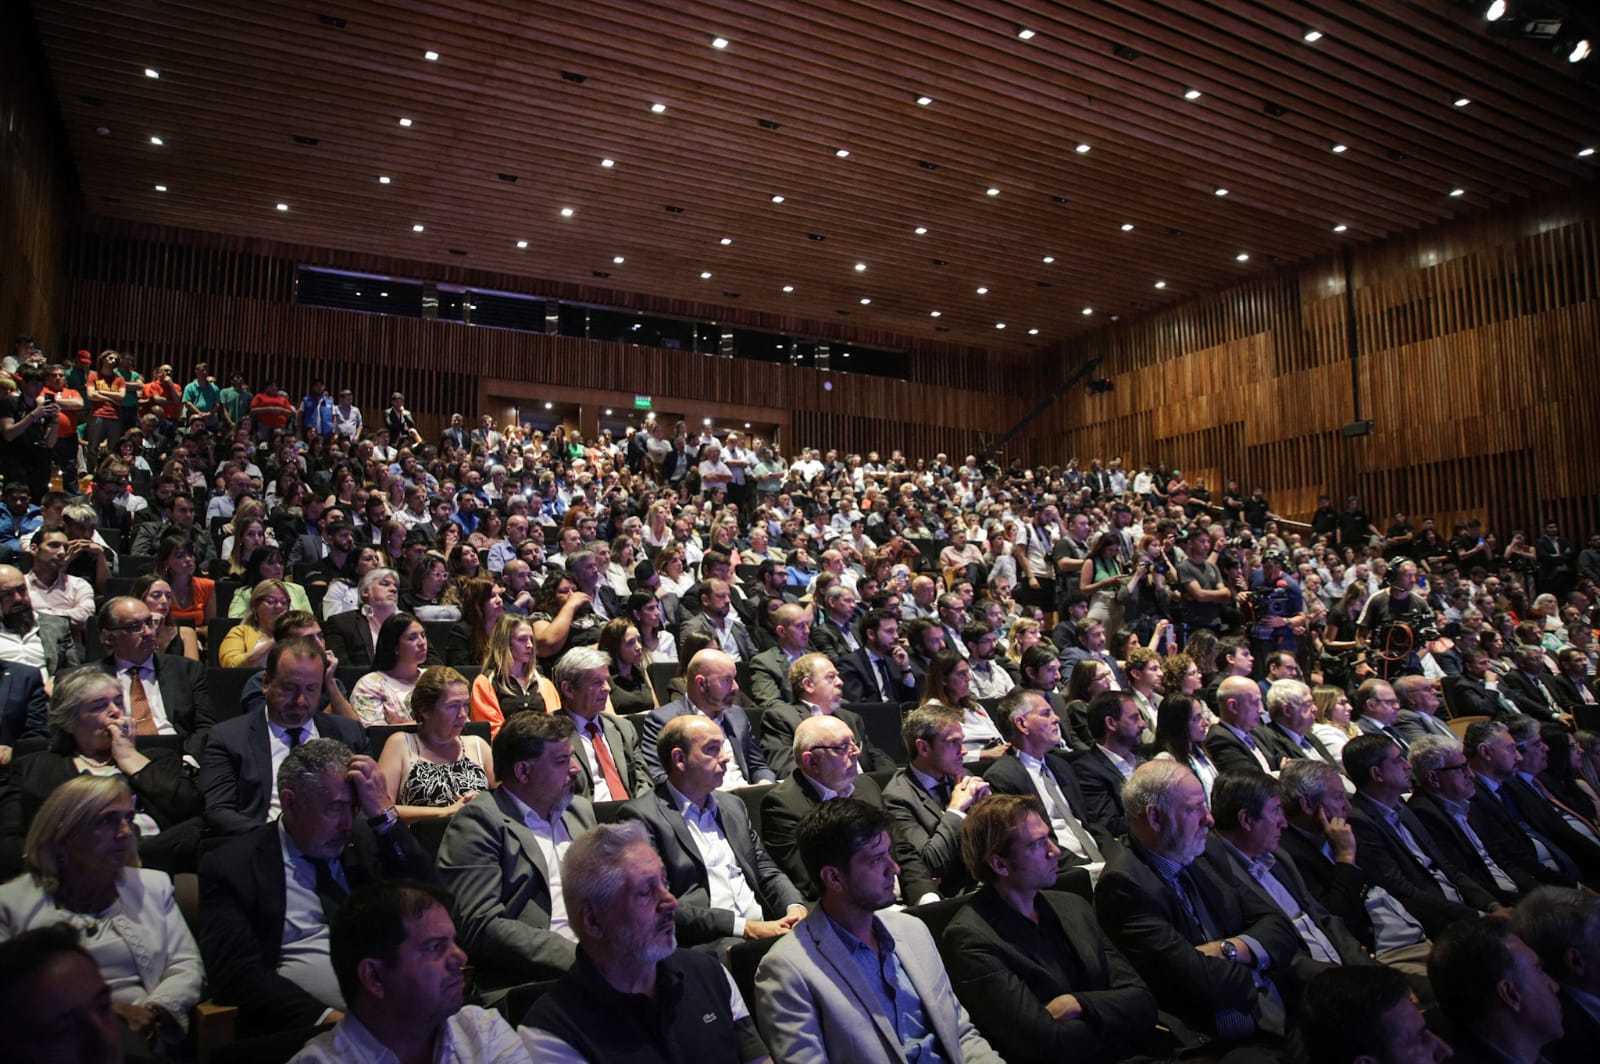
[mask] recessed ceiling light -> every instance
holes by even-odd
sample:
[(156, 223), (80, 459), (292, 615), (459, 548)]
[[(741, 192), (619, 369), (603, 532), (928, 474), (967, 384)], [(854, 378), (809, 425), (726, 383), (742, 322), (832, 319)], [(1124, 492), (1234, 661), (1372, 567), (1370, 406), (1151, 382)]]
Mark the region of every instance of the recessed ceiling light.
[(158, 184), (153, 187), (155, 191), (163, 193), (168, 191), (168, 186), (162, 184)]
[(1588, 58), (1592, 51), (1591, 42), (1587, 39), (1580, 39), (1574, 43), (1567, 57), (1569, 63), (1576, 63)]
[(161, 75), (157, 69), (147, 67), (144, 71), (145, 77), (153, 79), (159, 79)]
[(923, 226), (919, 226), (914, 229), (914, 235), (926, 235), (928, 231), (927, 227)]
[(1330, 150), (1334, 153), (1342, 154), (1348, 150), (1348, 146), (1341, 143), (1337, 143), (1332, 145)]
[(398, 124), (402, 127), (410, 128), (414, 122), (408, 117), (402, 117), (398, 120)]
[(666, 112), (667, 108), (665, 104), (657, 102), (651, 105), (651, 111), (656, 114), (661, 114)]
[(1028, 335), (1035, 336), (1039, 334), (1040, 330), (1037, 328), (1030, 328), (1028, 331)]
[(553, 403), (548, 401), (544, 403), (544, 407), (547, 411), (553, 409)]
[(1247, 252), (1241, 252), (1236, 255), (1236, 261), (1240, 262), (1244, 262), (1248, 261), (1250, 256)]
[(412, 231), (416, 233), (420, 233), (424, 231), (425, 227), (421, 224), (414, 224), (412, 227)]
[(1080, 154), (1084, 154), (1092, 151), (1091, 146), (1085, 143), (1080, 143), (1075, 146), (1075, 151)]
[(722, 237), (719, 242), (722, 246), (726, 246), (731, 245), (732, 241), (730, 237)]
[(1334, 226), (1332, 232), (1339, 233), (1347, 232), (1348, 226), (1342, 223)]
[(712, 275), (711, 271), (703, 271), (700, 275), (700, 279), (711, 279)]
[(164, 142), (163, 138), (159, 136), (150, 136), (150, 143), (155, 146), (162, 146)]
[(1184, 99), (1191, 101), (1197, 100), (1201, 98), (1203, 94), (1200, 90), (1191, 88), (1186, 90), (1183, 94)]
[(1229, 195), (1229, 190), (1224, 187), (1218, 187), (1214, 189), (1214, 195), (1221, 197)]
[(712, 425), (712, 419), (708, 417), (703, 419), (702, 425), (708, 427)]
[(751, 423), (747, 422), (742, 425), (746, 429), (750, 429), (751, 427)]
[(439, 55), (438, 51), (428, 50), (424, 52), (424, 59), (431, 62), (439, 60)]
[(1156, 289), (1164, 289), (1166, 286), (1166, 282), (1163, 280), (1159, 280), (1153, 284)]
[(1470, 98), (1463, 96), (1458, 96), (1453, 101), (1453, 106), (1460, 108), (1469, 105), (1471, 102)]
[(1023, 27), (1018, 27), (1016, 31), (1016, 36), (1023, 41), (1030, 40), (1036, 35), (1036, 31)]
[(989, 187), (986, 191), (986, 195), (993, 197), (997, 196), (1001, 194), (1001, 190), (996, 187)]
[(1007, 327), (1005, 322), (997, 322), (994, 328), (1003, 330)]
[(613, 168), (615, 164), (614, 160), (610, 158), (602, 158), (600, 164), (602, 168)]
[(619, 265), (624, 264), (625, 260), (623, 256), (618, 255), (613, 257), (612, 261), (614, 265)]
[(1324, 36), (1320, 31), (1312, 28), (1306, 28), (1303, 32), (1302, 39), (1308, 43), (1314, 43), (1320, 40)]
[(776, 194), (771, 197), (771, 202), (779, 204), (784, 203), (785, 197), (780, 194)]
[(613, 410), (608, 407), (604, 412), (605, 416), (613, 416)]
[(276, 204), (276, 209), (281, 212), (287, 212), (289, 209), (289, 205), (281, 202)]
[(377, 179), (379, 184), (387, 185), (391, 183), (391, 177), (380, 175)]
[(1493, 0), (1489, 6), (1485, 14), (1486, 21), (1496, 21), (1502, 18), (1507, 14), (1508, 6), (1506, 0)]
[(793, 285), (784, 285), (781, 290), (785, 293), (793, 293), (795, 289)]
[(1133, 223), (1122, 223), (1120, 229), (1124, 232), (1133, 231), (1135, 227)]
[(1084, 307), (1081, 312), (1083, 316), (1091, 316), (1094, 312), (1092, 307)]
[(1584, 147), (1577, 152), (1577, 157), (1582, 158), (1586, 158), (1594, 155), (1597, 150), (1593, 147)]
[(925, 95), (917, 97), (915, 102), (920, 106), (929, 106), (934, 102), (932, 97)]
[(976, 289), (976, 293), (980, 295), (984, 295), (988, 293), (989, 289), (985, 286), (981, 286)]
[(520, 240), (516, 242), (516, 247), (519, 249), (526, 249), (528, 246), (528, 241), (524, 240)]
[(711, 41), (711, 47), (719, 50), (726, 49), (730, 43), (728, 39), (720, 36), (716, 36)]
[(573, 208), (567, 207), (563, 207), (560, 211), (561, 216), (565, 218), (569, 218), (573, 216), (575, 212)]
[(867, 268), (867, 264), (859, 262), (854, 265), (854, 270), (857, 272), (864, 272)]
[(861, 305), (867, 305), (871, 304), (872, 300), (868, 297), (864, 297), (859, 300)]
[(1055, 261), (1055, 257), (1050, 255), (1042, 256), (1042, 262), (1045, 264), (1053, 264)]
[(930, 317), (938, 318), (942, 316), (942, 312), (935, 310), (930, 312)]
[(1460, 197), (1465, 195), (1465, 189), (1459, 187), (1452, 190), (1449, 194), (1452, 197)]
[(842, 159), (847, 158), (850, 154), (850, 150), (841, 148), (835, 151), (835, 156)]

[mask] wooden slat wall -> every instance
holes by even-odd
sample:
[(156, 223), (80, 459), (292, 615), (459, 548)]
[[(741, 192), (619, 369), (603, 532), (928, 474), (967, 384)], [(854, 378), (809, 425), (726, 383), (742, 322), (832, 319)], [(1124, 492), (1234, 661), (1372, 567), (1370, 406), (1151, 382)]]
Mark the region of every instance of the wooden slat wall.
[(452, 411), (473, 412), (483, 377), (600, 391), (623, 391), (718, 404), (786, 409), (794, 414), (786, 451), (802, 444), (856, 450), (906, 448), (910, 454), (972, 451), (980, 432), (993, 436), (1021, 417), (1030, 368), (992, 364), (987, 352), (870, 332), (644, 297), (629, 298), (636, 310), (699, 315), (756, 328), (789, 329), (859, 344), (910, 348), (914, 380), (908, 381), (601, 342), (299, 305), (293, 299), (294, 270), (302, 263), (602, 302), (618, 301), (619, 293), (380, 258), (164, 229), (139, 236), (120, 223), (95, 222), (73, 244), (68, 256), (63, 327), (71, 345), (95, 350), (113, 346), (131, 356), (142, 373), (169, 362), (182, 380), (204, 359), (222, 376), (241, 367), (254, 387), (278, 377), (292, 396), (301, 396), (316, 375), (353, 388), (358, 403), (374, 415), (386, 405), (389, 392), (400, 389), (428, 432)]
[(1277, 512), (1305, 519), (1321, 494), (1357, 493), (1381, 525), (1396, 509), (1435, 517), (1446, 532), (1455, 521), (1479, 516), (1502, 537), (1553, 518), (1571, 535), (1600, 528), (1600, 203), (1591, 187), (1360, 247), (1354, 261), (1362, 416), (1376, 421), (1371, 437), (1345, 440), (1339, 429), (1355, 417), (1345, 331), (1345, 284), (1342, 262), (1331, 257), (1274, 272), (1052, 350), (1041, 366), (1041, 387), (1097, 356), (1116, 390), (1101, 396), (1075, 390), (1037, 424), (1022, 446), (1032, 462), (1119, 455), (1131, 463), (1173, 463), (1219, 490), (1226, 478), (1264, 484)]
[(55, 354), (54, 313), (63, 237), (72, 225), (80, 203), (75, 171), (66, 153), (65, 138), (54, 108), (46, 74), (30, 44), (37, 39), (27, 4), (0, 4), (0, 232), (3, 236), (3, 250), (0, 254), (0, 341), (10, 355), (12, 336), (25, 332), (33, 334), (40, 346)]

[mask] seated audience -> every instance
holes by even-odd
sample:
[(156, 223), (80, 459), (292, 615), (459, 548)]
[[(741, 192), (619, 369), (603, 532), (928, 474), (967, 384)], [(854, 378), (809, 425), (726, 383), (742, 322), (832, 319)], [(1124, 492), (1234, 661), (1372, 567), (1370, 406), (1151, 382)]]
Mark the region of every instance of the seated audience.
[(1255, 735), (1260, 724), (1263, 699), (1261, 689), (1255, 681), (1243, 676), (1230, 676), (1220, 682), (1216, 691), (1216, 704), (1220, 721), (1209, 729), (1204, 745), (1207, 753), (1220, 772), (1259, 770), (1272, 773), (1278, 769), (1281, 757), (1269, 755)]
[(572, 966), (577, 938), (568, 916), (561, 882), (562, 858), (574, 840), (596, 825), (591, 802), (573, 793), (578, 771), (572, 748), (573, 728), (566, 716), (522, 713), (507, 719), (493, 742), (496, 789), (481, 791), (451, 819), (437, 853), (439, 873), (455, 898), (460, 940), (474, 966), (478, 985), (488, 1002), (498, 1002), (509, 988), (531, 981), (555, 978)]
[(360, 606), (356, 609), (334, 615), (325, 614), (327, 645), (345, 666), (355, 668), (372, 668), (378, 636), (384, 624), (398, 612), (399, 592), (399, 576), (394, 569), (381, 567), (370, 570), (360, 578), (358, 593)]
[(204, 631), (216, 614), (215, 580), (197, 575), (199, 559), (195, 544), (210, 537), (202, 531), (164, 536), (158, 543), (155, 572), (167, 581), (173, 592), (172, 618), (186, 620), (199, 632)]
[(410, 696), (428, 660), (429, 643), (423, 624), (409, 613), (392, 614), (384, 623), (378, 635), (372, 666), (373, 670), (359, 679), (351, 692), (351, 704), (363, 726), (378, 724), (403, 724), (411, 721), (409, 706)]
[(1556, 981), (1541, 967), (1539, 955), (1517, 935), (1510, 920), (1465, 921), (1449, 928), (1438, 940), (1427, 968), (1443, 1019), (1449, 1022), (1452, 1059), (1463, 1064), (1533, 1064), (1544, 1059), (1543, 1050), (1563, 1036), (1562, 1009)]
[(751, 661), (751, 694), (757, 706), (765, 709), (794, 703), (795, 697), (789, 683), (790, 670), (799, 659), (810, 651), (811, 611), (795, 603), (778, 606), (773, 616), (774, 645), (757, 653)]
[(936, 705), (960, 713), (963, 730), (963, 759), (971, 767), (996, 759), (1005, 752), (1005, 742), (990, 715), (971, 692), (971, 668), (967, 658), (948, 649), (935, 655), (928, 668), (921, 701), (922, 706)]
[(446, 592), (451, 581), (446, 558), (441, 554), (429, 550), (420, 563), (411, 570), (407, 588), (401, 592), (399, 604), (400, 609), (422, 620), (433, 622), (459, 622), (462, 618), (460, 605), (447, 600)]
[(58, 1064), (63, 1061), (115, 1064), (125, 1059), (129, 1030), (121, 1024), (110, 988), (95, 959), (82, 943), (79, 930), (68, 923), (55, 923), (0, 941), (0, 1014), (7, 1016), (6, 1049), (12, 1064)]
[(730, 759), (719, 781), (719, 790), (776, 782), (777, 776), (768, 764), (747, 714), (735, 701), (738, 690), (735, 661), (726, 654), (709, 646), (688, 659), (685, 672), (685, 694), (651, 712), (644, 720), (642, 734), (643, 755), (653, 780), (658, 784), (666, 778), (666, 760), (658, 756), (657, 737), (667, 723), (681, 715), (700, 715), (718, 724), (727, 737)]
[(760, 939), (785, 934), (806, 912), (801, 894), (774, 863), (753, 830), (745, 804), (735, 797), (718, 794), (731, 758), (727, 747), (732, 741), (714, 719), (688, 714), (667, 719), (655, 739), (665, 777), (648, 793), (626, 803), (621, 818), (643, 822), (666, 867), (669, 889), (681, 903), (674, 917), (683, 944), (721, 950), (731, 941)]
[(709, 1064), (770, 1064), (770, 1058), (741, 994), (719, 960), (699, 951), (678, 948), (674, 916), (679, 904), (668, 887), (665, 869), (641, 823), (598, 826), (572, 842), (563, 861), (561, 891), (579, 945), (571, 968), (536, 1002), (518, 1029), (533, 1061), (692, 1060)]
[(1567, 888), (1539, 887), (1519, 902), (1511, 921), (1513, 933), (1537, 953), (1545, 974), (1557, 981), (1562, 1015), (1562, 1038), (1543, 1047), (1542, 1058), (1552, 1064), (1581, 1064), (1590, 1058), (1600, 1040), (1600, 906), (1592, 893)]
[(915, 699), (918, 692), (917, 678), (911, 669), (908, 651), (899, 642), (899, 617), (897, 611), (873, 609), (867, 612), (860, 623), (861, 647), (836, 658), (845, 702), (877, 702), (897, 704)]
[(15, 875), (23, 866), (25, 836), (49, 797), (68, 781), (84, 775), (120, 780), (131, 792), (138, 854), (144, 864), (169, 873), (195, 870), (201, 833), (202, 796), (177, 748), (153, 747), (143, 752), (135, 745), (135, 731), (117, 680), (94, 667), (83, 667), (61, 676), (54, 686), (48, 716), (50, 748), (18, 758), (11, 766), (9, 783), (0, 797), (0, 875)]
[(1313, 732), (1316, 710), (1314, 697), (1309, 686), (1297, 679), (1283, 679), (1270, 683), (1265, 696), (1266, 719), (1255, 729), (1254, 736), (1268, 758), (1279, 766), (1292, 759), (1313, 758), (1338, 768), (1339, 760)]
[(291, 604), (286, 586), (280, 580), (263, 580), (255, 585), (249, 596), (244, 621), (227, 632), (217, 652), (218, 663), (224, 668), (260, 668), (274, 644), (272, 634), (276, 620), (291, 609)]
[(37, 613), (33, 608), (24, 574), (14, 566), (0, 565), (0, 659), (10, 664), (38, 669), (46, 682), (67, 669), (81, 663), (81, 655), (74, 640), (70, 622), (63, 617)]
[(506, 720), (520, 712), (547, 713), (558, 701), (553, 685), (539, 672), (532, 624), (526, 618), (509, 613), (498, 620), (489, 641), (482, 670), (473, 682), (471, 692), (472, 720), (489, 722), (493, 738)]
[(1089, 821), (1119, 839), (1127, 834), (1128, 820), (1124, 810), (1122, 794), (1126, 781), (1145, 760), (1138, 754), (1139, 739), (1145, 728), (1144, 719), (1136, 704), (1126, 691), (1108, 690), (1095, 696), (1089, 705), (1087, 715), (1093, 746), (1070, 760), (1084, 797)]
[(1081, 659), (1072, 665), (1065, 694), (1066, 706), (1066, 721), (1070, 746), (1077, 751), (1091, 750), (1096, 744), (1089, 725), (1089, 708), (1092, 700), (1099, 695), (1114, 688), (1115, 682), (1110, 668), (1103, 662), (1092, 659)]
[(888, 816), (881, 810), (853, 798), (821, 803), (798, 827), (798, 845), (812, 880), (822, 885), (822, 899), (759, 963), (756, 978), (756, 1015), (761, 1032), (776, 1061), (940, 1060), (954, 1063), (1002, 1060), (974, 1026), (953, 991), (928, 926), (908, 913), (893, 911), (895, 872)]
[(863, 772), (892, 771), (895, 767), (894, 760), (867, 739), (865, 722), (859, 714), (842, 706), (841, 678), (832, 660), (815, 651), (801, 657), (792, 664), (785, 686), (795, 694), (793, 703), (768, 706), (762, 716), (761, 746), (774, 773), (781, 778), (791, 774), (795, 766), (792, 747), (794, 735), (800, 722), (807, 718), (824, 715), (836, 716), (849, 727), (859, 748)]
[(1154, 760), (1173, 760), (1190, 768), (1201, 782), (1209, 799), (1219, 771), (1204, 750), (1204, 739), (1209, 729), (1207, 722), (1208, 710), (1203, 701), (1193, 694), (1173, 693), (1163, 698), (1158, 708)]
[(1348, 696), (1342, 688), (1325, 685), (1319, 685), (1313, 688), (1313, 697), (1316, 707), (1316, 721), (1312, 727), (1311, 732), (1334, 758), (1340, 758), (1344, 745), (1361, 731), (1352, 720), (1353, 708)]
[[(164, 1055), (178, 1052), (189, 1027), (189, 1013), (201, 997), (204, 974), (196, 944), (175, 902), (171, 878), (164, 872), (141, 869), (134, 798), (120, 779), (87, 775), (68, 780), (55, 789), (35, 814), (24, 848), (24, 874), (0, 887), (0, 941), (34, 930), (64, 923), (83, 933), (82, 943), (110, 989), (111, 1007), (121, 1027), (152, 1051)], [(8, 1014), (8, 1024), (25, 1018)]]
[(286, 578), (286, 568), (281, 550), (274, 546), (264, 546), (257, 549), (251, 554), (240, 582), (240, 593), (236, 593), (230, 603), (228, 617), (239, 619), (246, 617), (248, 602), (245, 594), (265, 580), (281, 581), (289, 597), (290, 609), (311, 612), (310, 600), (306, 588)]
[(910, 764), (900, 769), (883, 789), (884, 805), (893, 829), (895, 863), (899, 866), (902, 895), (908, 904), (921, 904), (960, 894), (972, 884), (960, 853), (960, 832), (963, 819), (973, 803), (990, 792), (984, 778), (968, 772), (962, 758), (962, 718), (952, 709), (926, 704), (909, 714), (901, 726)]
[(1477, 826), (1473, 822), (1471, 801), (1478, 787), (1462, 745), (1452, 736), (1446, 739), (1429, 733), (1414, 739), (1409, 757), (1414, 787), (1405, 805), (1420, 820), (1446, 859), (1472, 877), (1482, 888), (1504, 905), (1515, 904), (1518, 898), (1538, 885), (1538, 877), (1516, 860), (1514, 850), (1505, 846), (1497, 831), (1479, 832), (1483, 822), (1481, 815)]
[[(288, 751), (277, 768), (275, 790), (282, 803), (278, 822), (260, 824), (206, 852), (200, 866), (201, 916), (199, 939), (214, 999), (239, 1007), (239, 1031), (246, 1036), (306, 1028), (342, 1019), (345, 1006), (330, 959), (328, 926), (352, 891), (382, 879), (435, 880), (432, 860), (399, 819), (386, 794), (376, 762), (333, 739), (312, 738)], [(302, 659), (289, 643), (285, 672)]]
[(504, 612), (504, 606), (494, 581), (487, 578), (471, 578), (461, 582), (459, 595), (462, 618), (451, 627), (444, 651), (445, 662), (453, 667), (479, 669), (485, 664), (493, 631)]
[(994, 795), (975, 803), (962, 827), (963, 858), (979, 888), (969, 904), (956, 913), (943, 934), (942, 953), (948, 960), (951, 984), (981, 1034), (1012, 1064), (1029, 1064), (1069, 1060), (1112, 1064), (1132, 1056), (1159, 1054), (1164, 1045), (1158, 1033), (1155, 999), (1133, 968), (1103, 933), (1089, 904), (1073, 894), (1055, 890), (1059, 857), (1045, 808), (1034, 795)]
[(423, 673), (411, 695), (410, 711), (418, 726), (415, 731), (399, 731), (389, 737), (378, 760), (387, 795), (404, 822), (456, 815), (464, 805), (495, 783), (489, 744), (474, 736), (463, 736), (462, 731), (469, 719), (470, 697), (467, 681), (449, 666), (434, 666)]
[(579, 771), (574, 790), (592, 801), (623, 802), (650, 792), (651, 783), (636, 730), (632, 724), (606, 712), (610, 669), (606, 654), (597, 648), (581, 647), (571, 650), (558, 662), (552, 683), (558, 696), (560, 709), (572, 722), (577, 736), (572, 746)]
[(154, 573), (148, 573), (135, 580), (130, 594), (144, 603), (158, 623), (155, 638), (156, 653), (184, 658), (197, 662), (201, 661), (201, 650), (196, 629), (191, 625), (178, 625), (172, 616), (174, 598), (171, 586), (165, 579)]
[(1509, 727), (1495, 720), (1475, 722), (1466, 732), (1464, 744), (1477, 783), (1471, 801), (1478, 828), (1499, 842), (1499, 851), (1542, 882), (1571, 886), (1575, 881), (1594, 882), (1600, 874), (1600, 851), (1565, 819), (1522, 775), (1530, 764), (1541, 770), (1546, 752), (1535, 720), (1517, 717)]
[(46, 527), (34, 536), (31, 547), (33, 562), (25, 579), (34, 614), (54, 616), (68, 621), (75, 635), (80, 636), (87, 621), (95, 613), (94, 588), (84, 579), (69, 574), (67, 568), (75, 554), (63, 529)]
[(1430, 1029), (1409, 982), (1399, 973), (1367, 967), (1324, 970), (1307, 985), (1296, 1038), (1306, 1064), (1352, 1064), (1369, 1061), (1373, 1064), (1441, 1064), (1451, 1056), (1450, 1047)]
[(106, 655), (95, 662), (101, 671), (116, 677), (124, 697), (124, 709), (131, 720), (134, 735), (175, 735), (184, 739), (191, 755), (199, 751), (206, 731), (216, 720), (204, 666), (190, 658), (157, 652), (157, 619), (138, 597), (128, 596), (109, 599), (98, 612), (97, 625)]
[[(884, 796), (875, 781), (862, 773), (859, 744), (846, 722), (827, 713), (803, 719), (795, 729), (791, 754), (795, 767), (792, 773), (761, 797), (761, 837), (770, 855), (805, 898), (820, 897), (820, 886), (811, 880), (799, 855), (796, 839), (797, 824), (816, 805), (833, 799), (854, 797), (881, 808)], [(820, 653), (816, 658), (828, 662)]]
[(660, 707), (646, 670), (644, 649), (639, 632), (633, 621), (624, 616), (608, 622), (602, 631), (596, 648), (609, 657), (609, 677), (611, 706), (614, 713), (621, 715), (649, 712)]

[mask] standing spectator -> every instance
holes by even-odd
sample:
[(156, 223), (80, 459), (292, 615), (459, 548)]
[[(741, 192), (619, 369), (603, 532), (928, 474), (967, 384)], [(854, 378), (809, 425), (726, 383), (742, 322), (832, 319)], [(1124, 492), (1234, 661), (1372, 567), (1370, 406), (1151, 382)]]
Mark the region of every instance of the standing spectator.
[[(222, 393), (210, 376), (208, 363), (202, 362), (196, 366), (194, 380), (185, 385), (181, 398), (186, 414), (204, 416), (207, 428), (214, 430), (216, 426), (216, 413), (223, 397)], [(230, 424), (237, 418), (228, 417)]]
[[(243, 373), (236, 371), (231, 375), (229, 387), (220, 390), (216, 409), (230, 427), (235, 427), (248, 416), (253, 399), (253, 395), (248, 388)], [(186, 388), (186, 403), (188, 398)]]
[(269, 379), (264, 390), (253, 397), (250, 404), (250, 415), (256, 424), (258, 438), (264, 441), (269, 440), (278, 430), (285, 429), (295, 412), (293, 404), (283, 393), (277, 381)]
[(46, 367), (46, 382), (44, 394), (58, 409), (58, 431), (55, 444), (51, 451), (53, 464), (61, 473), (63, 490), (70, 492), (78, 488), (80, 443), (78, 428), (85, 406), (82, 393), (67, 384), (67, 368), (59, 363)]
[(118, 352), (109, 349), (101, 353), (95, 370), (86, 375), (85, 394), (90, 404), (86, 441), (90, 463), (98, 463), (101, 443), (114, 444), (122, 432), (121, 406), (126, 384), (117, 372), (120, 356)]
[(327, 394), (325, 382), (319, 378), (313, 381), (310, 393), (302, 399), (299, 412), (299, 421), (303, 429), (303, 436), (308, 439), (313, 436), (330, 437), (334, 434), (334, 412), (335, 406), (331, 397)]
[(18, 371), (21, 389), (16, 395), (0, 395), (0, 456), (8, 475), (25, 482), (34, 498), (41, 498), (48, 488), (52, 455), (58, 438), (60, 409), (43, 393), (48, 376), (42, 368), (30, 365)]
[(338, 394), (338, 401), (333, 408), (331, 417), (334, 435), (354, 440), (359, 439), (363, 429), (363, 419), (361, 409), (353, 403), (353, 390), (344, 387)]
[(424, 441), (416, 426), (412, 413), (406, 407), (403, 393), (396, 391), (390, 397), (390, 405), (385, 414), (385, 425), (392, 445), (396, 447), (420, 446)]

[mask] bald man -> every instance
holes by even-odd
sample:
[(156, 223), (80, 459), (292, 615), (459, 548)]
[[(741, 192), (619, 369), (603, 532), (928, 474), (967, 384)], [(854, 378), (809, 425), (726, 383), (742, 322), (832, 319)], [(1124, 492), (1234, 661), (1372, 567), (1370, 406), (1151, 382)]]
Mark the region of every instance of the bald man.
[(727, 738), (731, 758), (719, 790), (776, 782), (777, 777), (766, 760), (747, 714), (735, 701), (738, 690), (736, 662), (720, 650), (708, 648), (696, 654), (689, 662), (685, 676), (685, 694), (651, 712), (643, 724), (642, 752), (653, 782), (658, 784), (666, 779), (665, 764), (658, 756), (657, 743), (664, 726), (674, 718), (687, 715), (703, 716), (718, 724)]
[(1256, 729), (1260, 726), (1263, 702), (1260, 686), (1247, 676), (1231, 676), (1221, 681), (1217, 689), (1217, 707), (1221, 720), (1211, 727), (1204, 742), (1205, 751), (1220, 772), (1239, 771), (1257, 771), (1276, 772), (1279, 758), (1269, 754), (1256, 737)]

